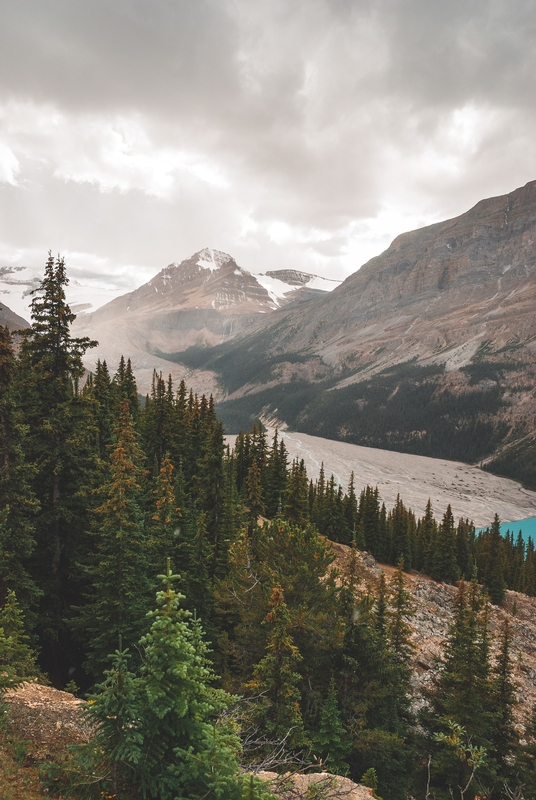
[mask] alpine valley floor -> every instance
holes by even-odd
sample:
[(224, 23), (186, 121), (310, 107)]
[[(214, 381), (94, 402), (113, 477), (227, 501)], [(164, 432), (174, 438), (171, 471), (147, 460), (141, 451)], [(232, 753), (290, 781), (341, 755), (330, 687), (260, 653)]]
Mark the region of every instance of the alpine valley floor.
[[(336, 481), (346, 489), (352, 471), (354, 472), (356, 492), (367, 485), (378, 486), (380, 496), (389, 509), (393, 506), (399, 493), (405, 505), (421, 516), (430, 497), (436, 517), (440, 517), (450, 502), (455, 519), (468, 517), (478, 528), (490, 525), (496, 512), (504, 523), (536, 515), (536, 492), (526, 489), (520, 483), (485, 472), (478, 467), (463, 463), (355, 445), (285, 430), (279, 433), (284, 439), (291, 460), (297, 457), (304, 460), (309, 478), (317, 478), (322, 462), (327, 480), (333, 474)], [(268, 428), (267, 434), (268, 442), (273, 437), (274, 431)], [(232, 445), (236, 436), (226, 436), (227, 442)]]

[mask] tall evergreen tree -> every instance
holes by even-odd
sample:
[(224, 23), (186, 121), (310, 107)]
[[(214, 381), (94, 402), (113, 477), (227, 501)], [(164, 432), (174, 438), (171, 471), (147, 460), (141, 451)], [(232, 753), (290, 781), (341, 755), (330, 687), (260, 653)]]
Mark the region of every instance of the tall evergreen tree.
[(494, 522), (489, 530), (482, 538), (482, 553), (479, 559), (480, 573), (482, 581), (488, 590), (491, 602), (495, 604), (499, 605), (503, 602), (506, 587), (504, 576), (504, 541), (500, 531), (500, 520), (497, 514), (495, 514)]
[(29, 622), (35, 619), (32, 613), (39, 593), (37, 586), (28, 573), (28, 563), (35, 546), (35, 519), (39, 506), (30, 484), (36, 470), (26, 461), (24, 454), (24, 444), (27, 433), (15, 404), (13, 387), (16, 365), (10, 333), (7, 328), (0, 326), (0, 495), (2, 502), (0, 509), (0, 602), (5, 602), (9, 590), (15, 591), (20, 599)]
[(93, 396), (97, 404), (97, 409), (96, 420), (98, 431), (98, 444), (100, 457), (104, 460), (108, 460), (109, 452), (109, 448), (113, 441), (114, 414), (115, 406), (114, 387), (111, 380), (106, 361), (97, 361), (95, 374), (88, 393)]
[(424, 516), (419, 520), (417, 532), (417, 545), (415, 557), (415, 568), (428, 574), (431, 574), (437, 541), (437, 525), (434, 516), (430, 498), (429, 497), (426, 507)]
[[(438, 720), (446, 720), (461, 727), (473, 745), (490, 751), (493, 732), (493, 716), (491, 695), (489, 641), (487, 629), (488, 619), (486, 599), (482, 597), (475, 578), (469, 586), (461, 581), (454, 603), (454, 619), (449, 629), (445, 647), (443, 666), (437, 678), (431, 700), (435, 717), (428, 718), (428, 726), (433, 730), (438, 731)], [(461, 760), (450, 748), (442, 748), (437, 755), (436, 781), (445, 785), (463, 785), (467, 780), (469, 767), (465, 760)]]
[(379, 536), (379, 517), (380, 513), (379, 496), (378, 488), (367, 485), (361, 494), (359, 506), (359, 522), (362, 527), (366, 548), (374, 557), (381, 554), (381, 544), (378, 540)]
[(332, 676), (329, 686), (328, 693), (322, 707), (318, 731), (313, 736), (315, 754), (321, 757), (323, 768), (338, 775), (346, 775), (350, 769), (346, 760), (351, 748), (351, 742), (341, 719), (341, 713), (338, 705), (336, 684)]
[(343, 501), (343, 508), (345, 523), (345, 532), (341, 542), (346, 544), (350, 544), (352, 539), (353, 533), (356, 529), (358, 524), (358, 507), (355, 489), (355, 479), (354, 472), (352, 471), (349, 482), (347, 491)]
[(171, 587), (177, 576), (172, 575), (168, 562), (164, 590), (157, 593), (157, 608), (148, 615), (152, 626), (139, 643), (144, 652), (143, 665), (138, 676), (128, 670), (126, 650), (116, 652), (112, 667), (88, 709), (88, 715), (96, 730), (95, 741), (81, 749), (82, 761), (100, 797), (105, 795), (127, 800), (135, 797), (141, 800), (200, 800), (211, 797), (229, 800), (241, 800), (241, 782), (238, 762), (239, 742), (233, 725), (223, 714), (232, 698), (210, 685), (214, 679), (200, 627), (180, 605), (182, 597)]
[(253, 460), (246, 477), (246, 502), (248, 509), (248, 517), (250, 528), (253, 532), (257, 525), (258, 516), (265, 514), (265, 507), (262, 487), (261, 482), (261, 472), (257, 461)]
[(128, 400), (131, 414), (133, 420), (137, 420), (140, 409), (139, 396), (130, 358), (126, 360), (121, 356), (119, 365), (113, 381), (115, 389), (116, 399), (118, 408), (121, 408), (123, 400)]
[(450, 503), (438, 527), (432, 562), (431, 575), (435, 580), (453, 583), (457, 581), (459, 577), (459, 570), (457, 564), (456, 539), (456, 532)]
[(182, 512), (177, 503), (174, 481), (174, 469), (170, 459), (166, 456), (162, 462), (160, 471), (155, 481), (152, 506), (148, 528), (148, 546), (150, 554), (150, 563), (155, 575), (159, 574), (159, 570), (164, 568), (166, 558), (171, 557), (173, 565), (178, 566), (178, 533)]
[[(390, 583), (390, 602), (391, 610), (389, 616), (389, 633), (393, 650), (399, 664), (403, 664), (407, 667), (410, 656), (414, 648), (411, 638), (411, 629), (407, 620), (415, 613), (411, 595), (405, 585), (402, 559), (400, 559), (397, 569)], [(407, 677), (409, 681), (409, 671)]]
[(412, 562), (410, 531), (408, 512), (403, 503), (399, 495), (397, 495), (396, 503), (389, 515), (389, 524), (391, 535), (391, 563), (397, 563), (401, 557), (404, 563), (404, 567), (407, 571), (411, 570)]
[(22, 681), (32, 678), (44, 678), (36, 664), (36, 652), (30, 647), (29, 638), (26, 632), (23, 613), (20, 608), (14, 591), (8, 590), (6, 599), (3, 607), (0, 611), (0, 691), (11, 687)]
[(516, 703), (515, 696), (515, 689), (512, 679), (511, 634), (508, 618), (505, 618), (501, 629), (498, 657), (491, 676), (491, 706), (493, 713), (492, 750), (491, 754), (498, 766), (501, 776), (506, 779), (512, 775), (513, 770), (512, 758), (517, 742), (513, 710)]
[(244, 520), (244, 507), (239, 503), (238, 492), (236, 485), (236, 461), (233, 453), (229, 453), (224, 462), (223, 495), (222, 502), (222, 515), (215, 552), (215, 579), (222, 579), (227, 575), (229, 568), (229, 552), (232, 545), (236, 540)]
[(295, 459), (292, 464), (284, 495), (283, 509), (284, 515), (290, 522), (299, 525), (303, 525), (307, 524), (309, 517), (308, 484), (304, 462)]
[(291, 619), (281, 586), (275, 586), (272, 591), (267, 614), (264, 621), (268, 631), (265, 657), (254, 667), (252, 680), (246, 686), (247, 690), (255, 696), (260, 696), (254, 715), (254, 719), (263, 735), (270, 742), (279, 746), (284, 743), (286, 749), (291, 751), (303, 748), (307, 743), (300, 706), (301, 697), (298, 687), (301, 675), (296, 670), (303, 657), (294, 643), (290, 630)]
[(144, 628), (149, 591), (147, 539), (140, 507), (143, 455), (137, 443), (131, 419), (129, 400), (124, 399), (121, 408), (121, 414), (116, 429), (116, 442), (111, 455), (109, 480), (97, 491), (103, 502), (95, 510), (95, 521), (93, 531), (94, 549), (85, 571), (90, 584), (85, 604), (75, 609), (76, 614), (72, 624), (88, 648), (87, 668), (93, 676), (100, 676), (110, 654), (117, 645), (120, 635), (127, 646), (134, 647)]
[(88, 490), (94, 486), (98, 473), (96, 439), (90, 404), (79, 390), (79, 382), (84, 372), (82, 357), (88, 348), (97, 344), (86, 338), (73, 338), (69, 329), (75, 317), (65, 299), (65, 287), (68, 282), (63, 259), (49, 256), (43, 280), (31, 303), (32, 327), (26, 331), (21, 345), (17, 383), (18, 403), (28, 430), (25, 448), (28, 458), (36, 467), (32, 487), (41, 506), (36, 523), (36, 547), (30, 567), (32, 577), (43, 592), (39, 612), (43, 662), (54, 682), (62, 684), (67, 672), (61, 665), (65, 651), (70, 649), (68, 631), (64, 623), (69, 607), (78, 600), (80, 588), (76, 564), (84, 549), (84, 531), (87, 526)]
[(283, 501), (283, 496), (286, 486), (288, 474), (288, 457), (286, 447), (283, 439), (279, 441), (277, 428), (274, 434), (271, 451), (269, 453), (264, 479), (264, 493), (266, 508), (266, 513), (269, 518), (273, 518), (282, 507)]

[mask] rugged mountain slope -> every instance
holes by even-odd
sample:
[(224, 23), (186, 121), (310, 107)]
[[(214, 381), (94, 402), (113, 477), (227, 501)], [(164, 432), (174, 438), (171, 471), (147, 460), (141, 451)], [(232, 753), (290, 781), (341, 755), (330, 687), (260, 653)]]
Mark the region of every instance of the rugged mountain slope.
[(283, 420), (300, 431), (361, 444), (475, 462), (498, 454), (507, 445), (517, 449), (501, 455), (503, 472), (536, 486), (536, 465), (532, 438), (536, 408), (536, 180), (506, 196), (483, 200), (462, 216), (399, 236), (384, 253), (368, 262), (329, 295), (272, 316), (255, 334), (203, 357), (194, 350), (181, 360), (193, 367), (203, 366), (218, 371), (229, 396), (220, 409), (230, 428), (245, 425), (250, 417), (263, 414)]
[[(426, 692), (431, 686), (438, 670), (448, 629), (453, 620), (453, 603), (457, 590), (456, 586), (439, 582), (415, 572), (405, 575), (406, 588), (410, 591), (415, 613), (409, 620), (414, 648), (411, 660), (412, 672), (412, 689), (415, 711), (424, 705)], [(514, 715), (520, 732), (524, 731), (528, 716), (536, 702), (536, 685), (534, 680), (536, 673), (536, 599), (517, 592), (507, 591), (502, 606), (491, 606), (489, 628), (496, 645), (504, 620), (508, 620), (511, 634), (512, 677), (515, 688), (516, 704), (514, 708)], [(378, 585), (382, 570), (390, 580), (395, 571), (393, 567), (376, 563), (368, 553), (360, 553), (360, 586), (364, 587)], [(332, 543), (337, 555), (335, 565), (343, 572), (347, 570), (351, 549), (339, 543)]]
[[(319, 296), (338, 285), (338, 281), (330, 281), (293, 270), (272, 271), (263, 275), (254, 275), (239, 266), (231, 256), (220, 251), (206, 248), (178, 264), (170, 264), (150, 281), (131, 293), (121, 296), (90, 314), (81, 314), (75, 325), (76, 332), (99, 340), (99, 348), (88, 354), (91, 359), (106, 358), (112, 365), (122, 354), (132, 359), (134, 370), (142, 386), (147, 383), (153, 368), (174, 373), (176, 377), (182, 377), (186, 370), (166, 361), (166, 353), (183, 351), (191, 346), (209, 347), (234, 338), (255, 327), (264, 315), (289, 304)], [(207, 373), (196, 373), (188, 378), (198, 390), (215, 389)]]
[(21, 330), (29, 327), (29, 323), (5, 305), (0, 301), (0, 325), (6, 327), (11, 331)]

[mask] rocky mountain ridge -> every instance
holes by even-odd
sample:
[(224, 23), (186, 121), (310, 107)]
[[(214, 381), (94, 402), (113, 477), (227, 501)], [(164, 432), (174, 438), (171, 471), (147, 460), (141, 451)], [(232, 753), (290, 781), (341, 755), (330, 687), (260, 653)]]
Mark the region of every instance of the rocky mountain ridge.
[(247, 337), (204, 354), (191, 352), (184, 360), (191, 367), (217, 371), (228, 398), (219, 408), (229, 430), (243, 427), (248, 419), (261, 416), (286, 423), (295, 430), (359, 444), (473, 462), (489, 459), (506, 474), (536, 487), (535, 426), (536, 390), (536, 180), (507, 195), (484, 200), (459, 217), (399, 236), (383, 254), (372, 259), (329, 295), (278, 313)]

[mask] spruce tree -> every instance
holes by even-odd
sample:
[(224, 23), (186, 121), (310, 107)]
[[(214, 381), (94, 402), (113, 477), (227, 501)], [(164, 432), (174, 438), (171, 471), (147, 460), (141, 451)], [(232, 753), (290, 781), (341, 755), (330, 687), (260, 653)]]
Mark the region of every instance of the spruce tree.
[(497, 514), (495, 514), (494, 521), (490, 529), (483, 538), (484, 550), (480, 559), (480, 573), (482, 581), (488, 590), (491, 602), (499, 606), (503, 601), (506, 588), (504, 576), (504, 567), (503, 563), (504, 551), (504, 541), (500, 529), (500, 520)]
[(97, 410), (96, 419), (98, 431), (98, 445), (100, 458), (107, 461), (109, 456), (109, 448), (113, 441), (114, 413), (115, 407), (114, 388), (109, 373), (106, 361), (100, 361), (100, 358), (97, 362), (95, 374), (91, 385), (87, 391), (93, 397), (97, 404)]
[(417, 548), (415, 556), (415, 568), (420, 571), (430, 574), (433, 567), (433, 563), (434, 555), (437, 544), (437, 525), (434, 516), (430, 498), (428, 498), (424, 516), (419, 521), (417, 531)]
[(410, 532), (408, 513), (399, 495), (397, 495), (396, 503), (389, 515), (389, 521), (391, 544), (391, 563), (397, 563), (401, 557), (404, 563), (404, 569), (410, 572), (412, 565), (412, 560)]
[[(448, 733), (448, 724), (452, 723), (459, 726), (474, 746), (490, 751), (493, 732), (493, 708), (490, 675), (489, 639), (487, 630), (488, 618), (486, 598), (482, 596), (474, 578), (470, 586), (461, 581), (454, 603), (454, 619), (449, 629), (445, 646), (443, 665), (436, 679), (431, 701), (435, 717), (429, 717), (427, 723), (430, 730)], [(458, 758), (451, 748), (446, 747), (439, 750), (437, 755), (436, 780), (445, 785), (463, 785), (467, 779), (469, 767), (465, 761)], [(437, 723), (443, 719), (443, 728)]]
[(378, 540), (380, 507), (379, 502), (379, 495), (378, 488), (367, 485), (361, 494), (359, 506), (359, 523), (362, 529), (365, 542), (365, 547), (376, 559), (377, 555), (381, 555), (381, 548)]
[(148, 573), (148, 546), (140, 504), (143, 455), (137, 443), (131, 419), (129, 400), (124, 399), (121, 406), (121, 414), (116, 427), (116, 443), (111, 453), (109, 480), (97, 490), (102, 502), (95, 510), (95, 520), (92, 532), (95, 548), (84, 569), (89, 583), (85, 604), (76, 608), (72, 626), (88, 649), (87, 667), (92, 675), (99, 677), (107, 662), (108, 654), (114, 651), (120, 636), (127, 647), (134, 647), (144, 627), (150, 588)]
[(265, 514), (265, 507), (261, 481), (261, 475), (259, 466), (257, 461), (253, 460), (246, 477), (246, 503), (248, 510), (248, 518), (250, 530), (254, 531), (257, 525), (258, 516)]
[(239, 742), (233, 724), (222, 715), (232, 700), (225, 692), (211, 687), (214, 677), (199, 624), (192, 624), (189, 613), (180, 608), (181, 597), (172, 588), (173, 577), (168, 563), (167, 573), (164, 577), (164, 590), (157, 594), (157, 609), (148, 615), (152, 623), (149, 632), (139, 641), (144, 653), (139, 690), (142, 694), (141, 722), (144, 742), (140, 779), (142, 796), (156, 800), (173, 800), (179, 798), (198, 800), (211, 796), (239, 800), (240, 786), (238, 762)]
[(34, 619), (35, 604), (40, 592), (28, 572), (29, 559), (35, 547), (35, 520), (39, 505), (31, 487), (31, 482), (36, 470), (25, 460), (24, 447), (27, 431), (16, 407), (13, 389), (16, 366), (11, 337), (7, 328), (0, 326), (0, 496), (2, 500), (0, 511), (0, 602), (5, 602), (9, 590), (15, 591), (25, 610), (27, 621), (31, 623)]
[(183, 584), (188, 594), (188, 606), (201, 617), (207, 633), (212, 634), (212, 626), (210, 622), (213, 610), (213, 590), (212, 567), (214, 559), (214, 548), (210, 541), (206, 523), (206, 516), (204, 512), (197, 516), (194, 537), (190, 542), (189, 563), (189, 568), (183, 578)]
[(43, 662), (53, 681), (60, 684), (66, 679), (64, 653), (72, 650), (65, 622), (70, 606), (80, 600), (80, 578), (77, 563), (84, 553), (86, 541), (88, 495), (98, 479), (98, 455), (92, 405), (79, 389), (79, 383), (84, 373), (82, 358), (87, 349), (97, 344), (86, 338), (73, 338), (69, 330), (75, 318), (66, 301), (65, 288), (68, 282), (63, 259), (49, 256), (43, 280), (32, 301), (31, 308), (32, 326), (25, 333), (21, 343), (16, 385), (17, 399), (27, 430), (25, 449), (28, 460), (36, 466), (32, 487), (40, 504), (40, 510), (36, 520), (36, 547), (29, 568), (33, 579), (42, 593), (39, 611), (39, 632), (41, 637)]
[(491, 706), (493, 713), (492, 747), (491, 755), (499, 767), (499, 771), (503, 778), (507, 778), (513, 772), (512, 757), (517, 741), (513, 710), (516, 702), (515, 697), (515, 689), (512, 679), (511, 634), (508, 619), (506, 616), (503, 622), (500, 637), (498, 657), (491, 675)]
[(457, 564), (456, 539), (456, 532), (450, 503), (438, 527), (433, 556), (432, 561), (431, 576), (436, 580), (454, 584), (459, 578), (459, 570)]
[[(218, 536), (218, 531), (221, 520), (223, 497), (223, 463), (224, 451), (222, 423), (216, 417), (212, 394), (208, 401), (203, 395), (200, 405), (200, 448), (197, 466), (197, 475), (199, 479), (199, 498), (198, 503), (200, 510), (206, 514), (206, 525), (212, 546), (216, 547)], [(211, 566), (211, 574), (213, 577), (214, 561)]]
[(358, 781), (364, 772), (372, 767), (377, 770), (381, 794), (397, 800), (405, 799), (411, 768), (411, 749), (406, 743), (410, 718), (408, 711), (409, 701), (408, 670), (401, 667), (388, 638), (385, 623), (377, 617), (375, 598), (370, 592), (356, 594), (357, 580), (357, 563), (354, 557), (343, 580), (340, 597), (345, 626), (339, 669), (339, 697), (343, 724), (347, 728), (352, 747), (347, 757), (351, 779)]
[(284, 495), (283, 504), (283, 508), (284, 516), (292, 523), (298, 525), (303, 525), (307, 524), (309, 517), (308, 486), (307, 477), (304, 462), (295, 459), (292, 464)]
[(356, 530), (358, 522), (358, 508), (355, 490), (355, 479), (354, 472), (352, 471), (349, 482), (348, 489), (343, 501), (343, 505), (345, 524), (345, 533), (340, 542), (350, 545), (354, 530)]
[(229, 800), (241, 800), (241, 783), (238, 761), (239, 743), (235, 727), (224, 714), (233, 698), (211, 686), (214, 678), (201, 628), (179, 604), (184, 597), (173, 590), (173, 583), (179, 576), (172, 575), (168, 559), (163, 590), (157, 593), (157, 608), (148, 614), (150, 629), (138, 643), (144, 654), (142, 667), (137, 675), (128, 670), (128, 651), (118, 650), (105, 681), (99, 688), (86, 712), (96, 728), (96, 741), (80, 749), (79, 760), (100, 796), (115, 796), (120, 800), (200, 800), (211, 797)]
[(128, 401), (131, 415), (134, 421), (137, 420), (140, 410), (139, 396), (130, 358), (126, 360), (121, 356), (118, 368), (113, 380), (113, 384), (115, 389), (117, 408), (120, 409), (124, 400)]
[(39, 677), (43, 680), (43, 676), (36, 664), (36, 654), (29, 644), (29, 638), (25, 630), (24, 616), (18, 604), (16, 596), (12, 590), (8, 590), (4, 606), (0, 612), (0, 691), (9, 688), (24, 680)]
[(456, 554), (458, 568), (462, 578), (470, 580), (474, 564), (474, 549), (475, 529), (473, 524), (467, 519), (460, 519), (456, 531)]
[(285, 444), (283, 439), (279, 441), (277, 428), (273, 438), (272, 446), (268, 457), (264, 480), (264, 492), (266, 508), (266, 513), (269, 518), (273, 518), (277, 513), (283, 502), (283, 495), (287, 482), (288, 458)]
[(291, 624), (290, 616), (281, 586), (275, 586), (272, 591), (264, 624), (267, 629), (266, 653), (262, 660), (254, 667), (252, 680), (246, 685), (246, 689), (254, 696), (260, 696), (254, 715), (254, 720), (263, 736), (273, 745), (280, 746), (284, 744), (285, 749), (292, 752), (303, 748), (307, 743), (300, 706), (301, 698), (298, 686), (301, 677), (297, 670), (302, 658), (290, 632)]
[(399, 663), (407, 665), (414, 646), (411, 640), (411, 628), (407, 621), (414, 613), (414, 608), (411, 593), (407, 590), (405, 585), (402, 559), (400, 559), (395, 573), (390, 583), (390, 593), (389, 634), (393, 650)]
[(155, 482), (150, 519), (148, 526), (148, 546), (150, 554), (150, 561), (154, 574), (159, 574), (159, 570), (163, 569), (167, 557), (171, 557), (174, 564), (178, 565), (178, 533), (182, 512), (177, 503), (174, 482), (174, 469), (169, 457), (164, 457), (160, 470)]
[(350, 766), (345, 760), (351, 748), (351, 742), (345, 728), (342, 723), (340, 710), (338, 705), (336, 683), (332, 676), (327, 696), (322, 706), (318, 730), (313, 736), (315, 755), (321, 757), (322, 767), (335, 774), (346, 776)]
[(104, 673), (104, 681), (97, 686), (85, 711), (85, 716), (95, 733), (92, 743), (74, 748), (71, 761), (67, 762), (71, 787), (77, 797), (112, 797), (124, 800), (140, 796), (138, 792), (140, 781), (139, 772), (143, 749), (144, 737), (141, 715), (143, 706), (138, 679), (129, 669), (130, 653), (119, 644), (119, 649), (110, 657), (111, 665)]
[(244, 520), (244, 507), (240, 504), (236, 484), (236, 461), (233, 453), (229, 453), (224, 461), (223, 495), (222, 502), (222, 516), (219, 528), (214, 557), (215, 567), (215, 578), (221, 580), (227, 575), (229, 568), (229, 552), (232, 545), (236, 540)]

